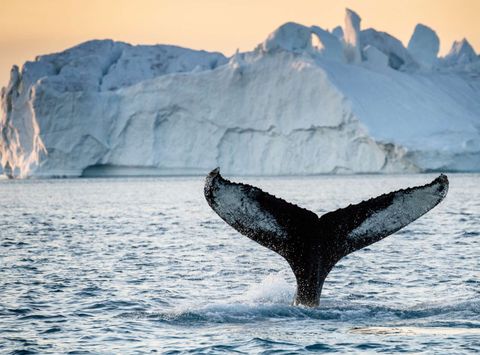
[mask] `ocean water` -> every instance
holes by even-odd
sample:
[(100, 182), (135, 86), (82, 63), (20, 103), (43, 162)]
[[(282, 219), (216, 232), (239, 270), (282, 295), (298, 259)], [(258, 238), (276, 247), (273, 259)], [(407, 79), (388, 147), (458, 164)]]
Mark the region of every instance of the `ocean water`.
[[(314, 309), (291, 306), (295, 290), (294, 278), (287, 263), (279, 256), (234, 231), (210, 210), (203, 196), (203, 178), (193, 177), (0, 181), (0, 353), (34, 353), (109, 354), (130, 353), (281, 354), (319, 352), (359, 353), (472, 353), (480, 351), (480, 175), (454, 175), (450, 177), (450, 190), (446, 199), (432, 211), (396, 234), (342, 260), (326, 279), (320, 307)], [(253, 184), (320, 214), (391, 190), (429, 182), (435, 175), (406, 175), (402, 176), (350, 176), (290, 178), (233, 178)]]

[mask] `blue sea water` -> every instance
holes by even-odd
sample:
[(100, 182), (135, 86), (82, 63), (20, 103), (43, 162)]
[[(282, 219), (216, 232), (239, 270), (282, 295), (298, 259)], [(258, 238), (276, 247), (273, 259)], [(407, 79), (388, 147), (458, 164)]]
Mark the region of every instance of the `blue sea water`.
[[(326, 279), (320, 307), (313, 309), (291, 306), (295, 290), (294, 278), (287, 263), (279, 256), (234, 231), (210, 210), (203, 197), (203, 178), (193, 177), (0, 181), (0, 353), (26, 354), (31, 353), (109, 354), (130, 353), (282, 354), (320, 352), (357, 353), (474, 353), (480, 350), (480, 175), (449, 175), (451, 184), (447, 199), (429, 213), (396, 234), (342, 260)], [(391, 190), (428, 182), (434, 175), (366, 176), (330, 176), (295, 178), (244, 178), (240, 179), (321, 214)]]

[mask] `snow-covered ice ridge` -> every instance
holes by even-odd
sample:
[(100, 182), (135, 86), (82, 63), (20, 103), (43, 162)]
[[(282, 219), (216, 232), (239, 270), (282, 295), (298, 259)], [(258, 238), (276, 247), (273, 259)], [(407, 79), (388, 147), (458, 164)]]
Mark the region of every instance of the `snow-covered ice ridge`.
[(389, 34), (371, 29), (361, 30), (361, 18), (351, 10), (347, 10), (345, 25), (329, 31), (315, 26), (308, 27), (293, 23), (285, 23), (251, 52), (237, 53), (228, 59), (222, 54), (162, 45), (138, 46), (107, 40), (97, 40), (84, 43), (60, 53), (42, 56), (31, 62), (26, 62), (21, 71), (14, 65), (8, 87), (1, 89), (0, 156), (3, 172), (20, 177), (145, 174), (202, 174), (219, 165), (226, 174), (269, 174), (376, 173), (431, 171), (480, 171), (480, 60), (467, 40), (455, 42), (449, 54), (443, 58), (438, 58), (439, 38), (433, 30), (423, 25), (417, 25), (407, 47)]

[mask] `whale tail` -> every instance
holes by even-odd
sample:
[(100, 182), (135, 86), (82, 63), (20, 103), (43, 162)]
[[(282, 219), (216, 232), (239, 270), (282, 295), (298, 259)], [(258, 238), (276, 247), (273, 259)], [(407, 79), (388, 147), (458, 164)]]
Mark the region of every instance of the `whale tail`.
[(425, 185), (396, 191), (331, 212), (318, 217), (315, 213), (267, 193), (256, 187), (244, 184), (231, 182), (223, 178), (218, 168), (207, 174), (204, 191), (207, 202), (211, 207), (225, 222), (244, 235), (284, 257), (291, 267), (297, 280), (297, 291), (294, 303), (309, 306), (318, 306), (323, 283), (326, 277), (336, 263), (345, 256), (378, 241), (399, 230), (423, 215), (443, 200), (448, 190), (448, 178), (443, 174), (430, 183)]

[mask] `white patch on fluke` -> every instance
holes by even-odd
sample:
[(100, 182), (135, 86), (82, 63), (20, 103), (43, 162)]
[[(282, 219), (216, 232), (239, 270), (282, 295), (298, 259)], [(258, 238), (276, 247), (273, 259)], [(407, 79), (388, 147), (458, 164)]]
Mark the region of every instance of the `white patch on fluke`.
[(445, 187), (443, 191), (439, 192), (439, 183), (424, 187), (403, 192), (398, 192), (394, 198), (392, 204), (386, 208), (374, 213), (350, 233), (348, 238), (352, 239), (361, 238), (368, 236), (373, 236), (387, 232), (392, 233), (407, 225), (421, 216), (437, 205), (447, 194), (448, 189)]
[(245, 191), (249, 186), (232, 184), (217, 180), (215, 183), (216, 187), (214, 195), (215, 204), (214, 209), (227, 223), (233, 226), (238, 225), (256, 232), (261, 231), (284, 238), (288, 236), (284, 229), (278, 223), (274, 216), (263, 209), (257, 201), (249, 196)]

